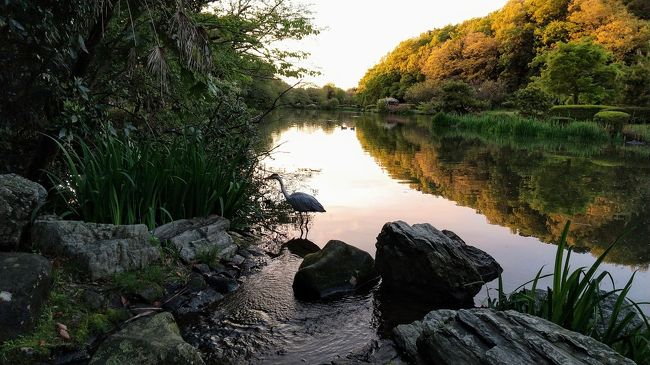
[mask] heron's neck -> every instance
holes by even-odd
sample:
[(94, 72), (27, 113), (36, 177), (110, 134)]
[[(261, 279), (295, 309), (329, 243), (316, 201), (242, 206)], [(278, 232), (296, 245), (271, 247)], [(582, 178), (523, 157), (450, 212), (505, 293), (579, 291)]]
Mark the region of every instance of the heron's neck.
[(286, 199), (290, 198), (289, 197), (289, 195), (285, 187), (282, 179), (281, 178), (277, 178), (278, 182), (279, 180), (281, 190)]

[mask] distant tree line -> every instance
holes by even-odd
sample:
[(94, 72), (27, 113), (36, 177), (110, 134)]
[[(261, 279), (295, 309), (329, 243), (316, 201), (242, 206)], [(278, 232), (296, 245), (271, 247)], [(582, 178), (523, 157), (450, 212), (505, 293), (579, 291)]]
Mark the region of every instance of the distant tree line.
[(601, 103), (646, 106), (650, 104), (650, 2), (641, 0), (510, 0), (503, 8), (488, 15), (430, 31), (403, 42), (366, 73), (358, 84), (358, 101), (365, 105), (375, 104), (380, 98), (393, 97), (403, 102), (422, 103), (425, 108), (439, 109), (447, 103), (443, 99), (451, 97), (472, 96), (461, 103), (460, 109), (491, 108), (512, 104), (515, 99), (511, 97), (517, 90), (527, 89), (521, 96), (535, 96), (555, 104)]

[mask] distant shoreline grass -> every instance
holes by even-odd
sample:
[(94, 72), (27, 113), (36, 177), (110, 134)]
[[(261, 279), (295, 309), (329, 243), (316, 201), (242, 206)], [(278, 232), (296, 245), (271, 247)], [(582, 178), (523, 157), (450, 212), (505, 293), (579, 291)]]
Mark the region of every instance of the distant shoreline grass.
[(577, 121), (565, 123), (561, 123), (557, 121), (543, 121), (522, 117), (517, 115), (495, 114), (473, 114), (459, 115), (439, 113), (433, 116), (431, 126), (436, 129), (441, 128), (451, 128), (465, 132), (474, 132), (483, 136), (496, 138), (513, 137), (532, 139), (557, 140), (568, 140), (583, 143), (604, 143), (609, 141), (610, 137), (606, 129), (594, 122)]

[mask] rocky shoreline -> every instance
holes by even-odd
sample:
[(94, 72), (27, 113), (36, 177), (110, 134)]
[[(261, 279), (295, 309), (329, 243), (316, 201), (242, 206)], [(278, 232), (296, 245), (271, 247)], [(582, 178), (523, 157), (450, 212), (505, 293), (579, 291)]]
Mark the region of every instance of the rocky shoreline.
[[(41, 186), (16, 175), (0, 175), (0, 345), (0, 364), (96, 364), (119, 363), (158, 364), (203, 364), (212, 359), (197, 346), (203, 341), (176, 324), (213, 311), (227, 297), (240, 290), (244, 278), (261, 270), (277, 256), (260, 248), (261, 237), (231, 231), (229, 221), (219, 216), (177, 220), (151, 230), (143, 225), (113, 225), (64, 220), (59, 217), (39, 213), (48, 195)], [(461, 360), (466, 364), (548, 363), (633, 364), (608, 347), (590, 338), (564, 329), (543, 319), (515, 312), (474, 307), (473, 299), (485, 283), (497, 278), (503, 270), (489, 254), (467, 244), (453, 232), (439, 230), (428, 224), (411, 225), (399, 221), (386, 223), (377, 237), (377, 258), (344, 242), (332, 240), (321, 249), (307, 240), (292, 240), (283, 245), (291, 254), (304, 257), (293, 277), (293, 295), (300, 300), (317, 302), (326, 306), (342, 297), (372, 288), (380, 288), (383, 295), (422, 305), (431, 310), (422, 320), (397, 325), (392, 331), (392, 338), (373, 341), (359, 353), (348, 354), (335, 364), (387, 363), (454, 364)], [(224, 338), (211, 343), (230, 343)]]
[[(0, 362), (9, 364), (32, 363), (71, 364), (132, 363), (153, 364), (202, 363), (200, 352), (182, 340), (174, 319), (199, 313), (239, 288), (238, 277), (265, 264), (267, 254), (252, 243), (259, 243), (260, 238), (231, 231), (229, 221), (219, 216), (174, 221), (150, 231), (143, 225), (113, 225), (64, 220), (53, 215), (37, 215), (47, 198), (47, 192), (39, 185), (16, 175), (0, 175), (0, 246), (5, 252), (0, 252), (0, 341), (3, 345), (29, 337), (46, 311), (57, 309), (47, 307), (52, 295), (60, 296), (72, 293), (81, 313), (94, 320), (110, 318), (103, 326), (103, 331), (97, 331), (80, 341), (75, 337), (76, 323), (64, 323), (62, 313), (54, 312), (56, 338), (34, 338), (39, 342), (36, 348), (4, 346)], [(67, 283), (55, 283), (54, 276), (66, 276)], [(169, 276), (165, 269), (178, 269)], [(166, 267), (171, 261), (177, 267)], [(58, 285), (66, 288), (53, 288)]]

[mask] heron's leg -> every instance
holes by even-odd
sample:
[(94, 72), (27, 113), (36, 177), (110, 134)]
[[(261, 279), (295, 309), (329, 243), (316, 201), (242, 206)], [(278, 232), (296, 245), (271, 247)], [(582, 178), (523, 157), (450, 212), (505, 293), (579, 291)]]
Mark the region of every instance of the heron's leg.
[(304, 214), (306, 215), (306, 218), (305, 229), (306, 231), (305, 238), (306, 240), (309, 232), (309, 219), (310, 217), (308, 212)]
[(301, 212), (299, 212), (300, 232), (301, 232), (300, 237), (300, 239), (302, 239), (303, 233), (303, 213)]

